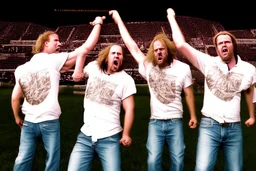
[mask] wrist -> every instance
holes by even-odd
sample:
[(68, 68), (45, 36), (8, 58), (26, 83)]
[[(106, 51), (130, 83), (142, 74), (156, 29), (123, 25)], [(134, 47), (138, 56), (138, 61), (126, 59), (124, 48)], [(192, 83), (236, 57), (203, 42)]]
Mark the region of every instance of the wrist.
[(93, 26), (97, 25), (101, 25), (103, 24), (99, 22), (97, 23), (93, 23)]
[(98, 25), (102, 25), (103, 23), (103, 21), (102, 20), (97, 18), (98, 19), (95, 19), (92, 23), (93, 26)]

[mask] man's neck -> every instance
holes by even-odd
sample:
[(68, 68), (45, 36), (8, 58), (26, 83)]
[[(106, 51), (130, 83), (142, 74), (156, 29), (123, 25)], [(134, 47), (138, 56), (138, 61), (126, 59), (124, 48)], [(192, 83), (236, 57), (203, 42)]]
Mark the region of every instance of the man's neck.
[(236, 64), (237, 63), (235, 58), (233, 58), (227, 63), (229, 70), (231, 70)]

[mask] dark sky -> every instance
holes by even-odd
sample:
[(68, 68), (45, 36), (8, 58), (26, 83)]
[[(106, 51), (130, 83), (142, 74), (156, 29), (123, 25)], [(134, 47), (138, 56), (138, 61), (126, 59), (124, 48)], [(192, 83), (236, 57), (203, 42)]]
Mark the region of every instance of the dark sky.
[[(131, 21), (167, 21), (166, 14), (167, 7), (172, 7), (175, 11), (177, 16), (188, 16), (197, 17), (219, 22), (223, 25), (226, 30), (252, 29), (256, 29), (256, 10), (253, 3), (246, 0), (241, 1), (236, 4), (234, 0), (230, 3), (226, 1), (210, 1), (200, 2), (196, 1), (194, 2), (182, 0), (151, 0), (153, 1), (145, 0), (89, 0), (62, 0), (64, 1), (56, 0), (32, 1), (33, 2), (11, 1), (5, 1), (5, 5), (2, 4), (0, 8), (0, 21), (20, 21), (31, 22), (51, 27), (56, 27), (62, 25), (84, 24), (92, 20), (98, 15), (108, 15), (108, 12), (94, 12), (97, 11), (107, 11), (113, 9), (117, 9), (124, 21), (130, 22)], [(87, 12), (60, 12), (59, 9), (65, 9), (69, 10), (76, 9), (87, 10)], [(107, 18), (106, 22), (113, 22), (111, 18)]]

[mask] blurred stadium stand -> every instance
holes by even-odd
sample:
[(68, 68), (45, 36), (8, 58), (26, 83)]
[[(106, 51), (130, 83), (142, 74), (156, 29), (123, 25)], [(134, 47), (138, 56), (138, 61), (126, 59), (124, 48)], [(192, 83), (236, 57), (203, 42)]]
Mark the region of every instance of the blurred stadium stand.
[[(32, 55), (31, 52), (33, 46), (39, 34), (47, 30), (52, 30), (57, 33), (63, 46), (61, 51), (72, 51), (83, 43), (91, 32), (92, 26), (88, 24), (61, 26), (56, 27), (58, 28), (51, 28), (37, 24), (22, 22), (0, 22), (0, 82), (14, 82), (13, 72), (17, 66), (24, 63), (30, 59)], [(184, 16), (177, 16), (177, 21), (181, 28), (188, 43), (199, 50), (207, 53), (213, 56), (217, 55), (213, 44), (212, 37), (218, 32), (224, 30), (224, 27), (220, 23), (199, 18)], [(157, 33), (162, 32), (166, 33), (171, 38), (171, 30), (168, 22), (125, 22), (126, 25), (131, 35), (137, 43), (142, 51), (146, 54), (148, 48), (152, 39)], [(256, 29), (249, 30), (228, 30), (238, 38), (238, 53), (242, 59), (251, 63), (255, 66), (256, 56)], [(106, 46), (112, 43), (117, 43), (125, 46), (120, 35), (117, 27), (115, 23), (105, 23), (102, 27), (101, 35), (97, 44), (87, 57), (86, 64), (96, 58), (99, 51)], [(138, 66), (136, 62), (132, 57), (126, 48), (125, 51), (127, 58), (124, 59), (124, 67), (127, 73), (132, 76), (137, 84), (145, 84), (145, 81), (138, 72)], [(190, 65), (192, 70), (192, 75), (197, 86), (203, 86), (203, 75), (195, 68), (183, 57), (178, 53), (177, 55), (178, 59)], [(72, 70), (64, 74), (62, 74), (60, 82), (62, 84), (74, 84), (71, 77), (72, 73)], [(85, 82), (81, 82), (81, 84), (86, 84), (86, 79)]]

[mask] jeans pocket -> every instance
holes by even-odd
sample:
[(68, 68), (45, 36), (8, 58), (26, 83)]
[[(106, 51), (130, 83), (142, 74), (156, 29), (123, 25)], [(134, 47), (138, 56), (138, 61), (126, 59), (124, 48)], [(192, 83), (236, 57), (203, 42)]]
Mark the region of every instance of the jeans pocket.
[(180, 124), (178, 123), (183, 123), (182, 119), (180, 118), (174, 118), (176, 119), (171, 119), (171, 122), (173, 123)]
[(204, 128), (208, 128), (213, 126), (213, 124), (212, 119), (208, 118), (201, 118), (200, 125), (200, 127)]
[(150, 119), (149, 122), (149, 124), (153, 124), (157, 122), (157, 119)]
[(42, 125), (42, 129), (48, 131), (54, 131), (59, 130), (59, 121), (57, 120), (51, 120), (53, 121), (48, 121), (41, 123)]
[(106, 138), (105, 141), (107, 141), (111, 143), (112, 141), (114, 143), (119, 142), (119, 141), (121, 137), (121, 133), (116, 133), (118, 134), (115, 134)]
[(238, 132), (236, 133), (241, 132), (242, 132), (242, 130), (241, 123), (236, 123), (231, 126), (229, 126), (229, 131)]

